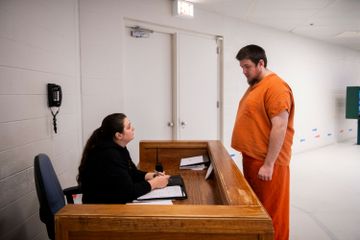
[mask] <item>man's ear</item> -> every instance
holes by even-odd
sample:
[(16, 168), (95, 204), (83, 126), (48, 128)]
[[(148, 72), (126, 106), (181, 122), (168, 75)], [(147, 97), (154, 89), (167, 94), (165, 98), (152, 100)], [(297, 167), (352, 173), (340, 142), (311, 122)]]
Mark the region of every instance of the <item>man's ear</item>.
[(265, 63), (263, 59), (260, 59), (258, 63), (258, 65), (264, 67), (265, 69)]

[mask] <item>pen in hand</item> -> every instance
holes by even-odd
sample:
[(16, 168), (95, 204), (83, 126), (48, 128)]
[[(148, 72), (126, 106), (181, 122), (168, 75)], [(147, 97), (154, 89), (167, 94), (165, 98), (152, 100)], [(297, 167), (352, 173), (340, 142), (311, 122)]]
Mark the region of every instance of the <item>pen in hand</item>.
[(153, 177), (160, 176), (164, 176), (165, 174), (165, 172), (164, 172), (162, 164), (158, 162), (157, 164), (156, 162), (155, 169)]
[(151, 189), (162, 188), (167, 186), (168, 185), (169, 177), (171, 176), (165, 174), (164, 172), (158, 172), (156, 176), (156, 173), (153, 174), (153, 178), (147, 181), (150, 183), (151, 187)]

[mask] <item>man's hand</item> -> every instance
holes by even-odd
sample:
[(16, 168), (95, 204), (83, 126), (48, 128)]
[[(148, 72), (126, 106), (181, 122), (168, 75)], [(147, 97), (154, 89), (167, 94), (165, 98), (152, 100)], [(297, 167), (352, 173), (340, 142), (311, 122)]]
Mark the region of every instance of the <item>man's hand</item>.
[(259, 170), (258, 174), (258, 178), (264, 181), (271, 181), (273, 173), (273, 166), (268, 166), (264, 164)]

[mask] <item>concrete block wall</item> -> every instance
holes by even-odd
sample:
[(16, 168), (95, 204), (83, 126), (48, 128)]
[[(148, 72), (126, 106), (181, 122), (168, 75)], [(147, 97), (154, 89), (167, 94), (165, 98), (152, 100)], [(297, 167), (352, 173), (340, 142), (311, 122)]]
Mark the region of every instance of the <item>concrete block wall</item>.
[[(61, 183), (65, 187), (75, 184), (76, 168), (79, 162), (81, 145), (81, 124), (79, 57), (78, 4), (76, 0), (56, 1), (49, 1), (33, 0), (29, 1), (15, 0), (0, 0), (0, 157), (0, 239), (4, 240), (17, 239), (47, 239), (45, 225), (40, 222), (38, 212), (39, 207), (35, 189), (33, 173), (33, 161), (36, 154), (45, 153), (50, 156)], [(63, 102), (57, 118), (58, 128), (58, 134), (53, 133), (52, 116), (47, 105), (47, 83), (55, 83), (61, 85), (63, 92)]]

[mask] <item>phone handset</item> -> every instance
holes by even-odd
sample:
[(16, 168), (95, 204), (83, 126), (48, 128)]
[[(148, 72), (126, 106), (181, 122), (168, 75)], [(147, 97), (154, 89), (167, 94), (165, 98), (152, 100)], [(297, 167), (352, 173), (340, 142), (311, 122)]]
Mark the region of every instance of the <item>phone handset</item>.
[[(48, 95), (48, 105), (51, 111), (52, 117), (53, 115), (53, 122), (54, 132), (57, 133), (57, 130), (56, 117), (59, 112), (62, 100), (62, 93), (61, 86), (52, 83), (48, 83), (47, 85)], [(53, 108), (57, 107), (56, 111), (53, 111)]]

